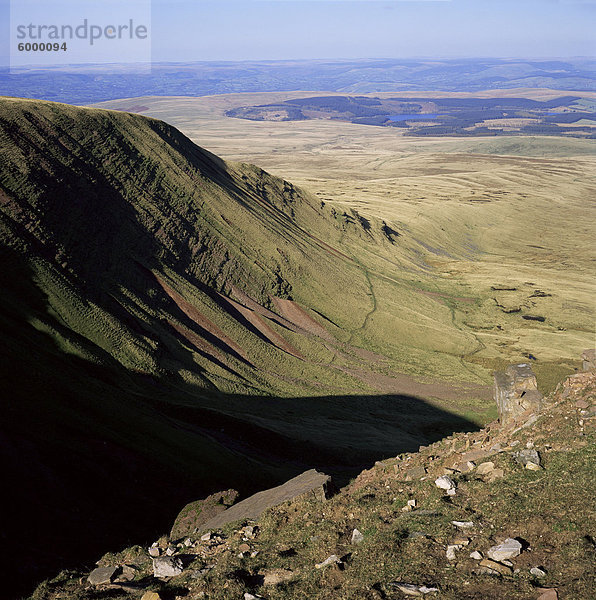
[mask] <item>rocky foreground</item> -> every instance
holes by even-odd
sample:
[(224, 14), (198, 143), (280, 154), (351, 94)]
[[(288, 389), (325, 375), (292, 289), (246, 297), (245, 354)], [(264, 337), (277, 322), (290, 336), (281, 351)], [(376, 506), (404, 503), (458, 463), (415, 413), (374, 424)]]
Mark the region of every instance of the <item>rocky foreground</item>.
[(527, 366), (519, 366), (495, 378), (501, 419), (478, 432), (453, 435), (430, 446), (380, 462), (333, 496), (329, 477), (313, 471), (235, 504), (236, 494), (232, 489), (188, 505), (180, 514), (170, 533), (147, 548), (138, 546), (104, 556), (92, 572), (65, 572), (38, 587), (34, 600), (65, 598), (124, 598), (150, 600), (319, 598), (324, 599), (393, 599), (415, 597), (459, 600), (472, 599), (585, 600), (596, 597), (595, 459), (596, 373), (589, 355), (584, 367), (593, 369), (567, 378), (548, 399), (535, 392), (535, 381)]

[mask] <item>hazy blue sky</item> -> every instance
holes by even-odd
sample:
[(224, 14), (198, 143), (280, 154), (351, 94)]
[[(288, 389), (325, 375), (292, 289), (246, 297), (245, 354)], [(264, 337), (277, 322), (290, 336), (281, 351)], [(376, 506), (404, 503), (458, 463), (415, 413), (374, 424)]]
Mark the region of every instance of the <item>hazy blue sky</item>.
[(408, 57), (516, 56), (539, 57), (596, 55), (596, 0), (317, 0), (153, 0), (153, 60), (215, 60), (313, 58)]
[[(15, 51), (14, 25), (23, 13), (24, 22), (49, 23), (80, 23), (83, 16), (93, 20), (122, 20), (148, 13), (143, 9), (152, 6), (151, 42), (154, 61), (196, 61), (266, 59), (468, 57), (563, 57), (596, 55), (596, 0), (152, 0), (13, 0), (12, 42), (9, 35), (9, 0), (0, 0), (0, 22), (5, 25), (0, 40), (0, 64), (6, 64), (9, 48), (19, 60), (41, 59), (41, 53), (25, 56)], [(73, 42), (69, 54), (60, 57), (69, 62), (100, 62), (100, 48)], [(126, 62), (133, 62), (133, 53), (123, 49), (117, 57)], [(59, 55), (48, 53), (44, 60), (50, 61)]]

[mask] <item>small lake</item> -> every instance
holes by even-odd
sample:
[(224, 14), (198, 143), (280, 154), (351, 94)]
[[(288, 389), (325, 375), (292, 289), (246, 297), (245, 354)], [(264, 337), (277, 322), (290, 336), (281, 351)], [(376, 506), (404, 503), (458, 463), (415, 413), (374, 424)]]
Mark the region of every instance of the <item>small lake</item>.
[(443, 116), (436, 113), (428, 113), (424, 114), (416, 113), (414, 114), (405, 114), (393, 115), (389, 116), (389, 120), (394, 121), (418, 120), (427, 119), (433, 119), (439, 116)]

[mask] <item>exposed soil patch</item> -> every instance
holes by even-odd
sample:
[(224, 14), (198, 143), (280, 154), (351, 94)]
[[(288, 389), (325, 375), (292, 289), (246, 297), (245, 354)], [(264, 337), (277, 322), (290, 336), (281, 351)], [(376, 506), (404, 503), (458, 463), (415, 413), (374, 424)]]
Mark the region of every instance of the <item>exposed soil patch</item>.
[(194, 322), (214, 336), (226, 345), (243, 359), (251, 364), (248, 356), (245, 351), (197, 309), (163, 281), (160, 277), (154, 274), (156, 280), (169, 297), (171, 298), (182, 312)]
[(259, 314), (232, 300), (229, 300), (232, 304), (266, 339), (270, 343), (276, 347), (300, 359), (304, 359), (304, 356), (297, 350), (279, 334), (272, 329), (263, 319)]
[(294, 301), (273, 297), (272, 300), (274, 304), (282, 314), (284, 318), (291, 322), (301, 329), (329, 341), (335, 340), (335, 338), (321, 325)]
[(229, 287), (231, 293), (239, 303), (260, 315), (270, 319), (282, 326), (292, 331), (297, 332), (297, 326), (293, 323), (281, 316), (257, 303), (245, 293), (233, 285)]

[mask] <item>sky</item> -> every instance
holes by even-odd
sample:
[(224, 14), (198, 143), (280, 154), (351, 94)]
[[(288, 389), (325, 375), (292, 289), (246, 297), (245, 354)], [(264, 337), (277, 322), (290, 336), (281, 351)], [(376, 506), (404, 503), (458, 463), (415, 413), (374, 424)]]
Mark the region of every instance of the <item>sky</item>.
[[(73, 23), (88, 15), (94, 21), (114, 19), (124, 22), (133, 17), (139, 21), (149, 21), (150, 36), (145, 41), (118, 46), (114, 43), (98, 41), (94, 46), (75, 40), (61, 57), (72, 62), (92, 62), (104, 53), (108, 63), (115, 56), (131, 63), (136, 55), (160, 62), (225, 61), (300, 59), (518, 57), (530, 58), (596, 56), (596, 0), (100, 0), (0, 0), (0, 21), (4, 26), (4, 35), (0, 35), (0, 64), (9, 64), (4, 58), (12, 51), (13, 62), (33, 56), (41, 60), (41, 53), (25, 55), (16, 51), (15, 26), (29, 18), (37, 23), (69, 22), (66, 16), (71, 12)], [(43, 58), (48, 62), (60, 53), (47, 53)]]
[(385, 0), (340, 0), (330, 1), (308, 0), (228, 0), (208, 1), (186, 0), (154, 0), (153, 5), (153, 59), (159, 61), (204, 60), (354, 58), (480, 57), (551, 57), (592, 56), (596, 54), (596, 1), (528, 0), (423, 0), (413, 1)]

